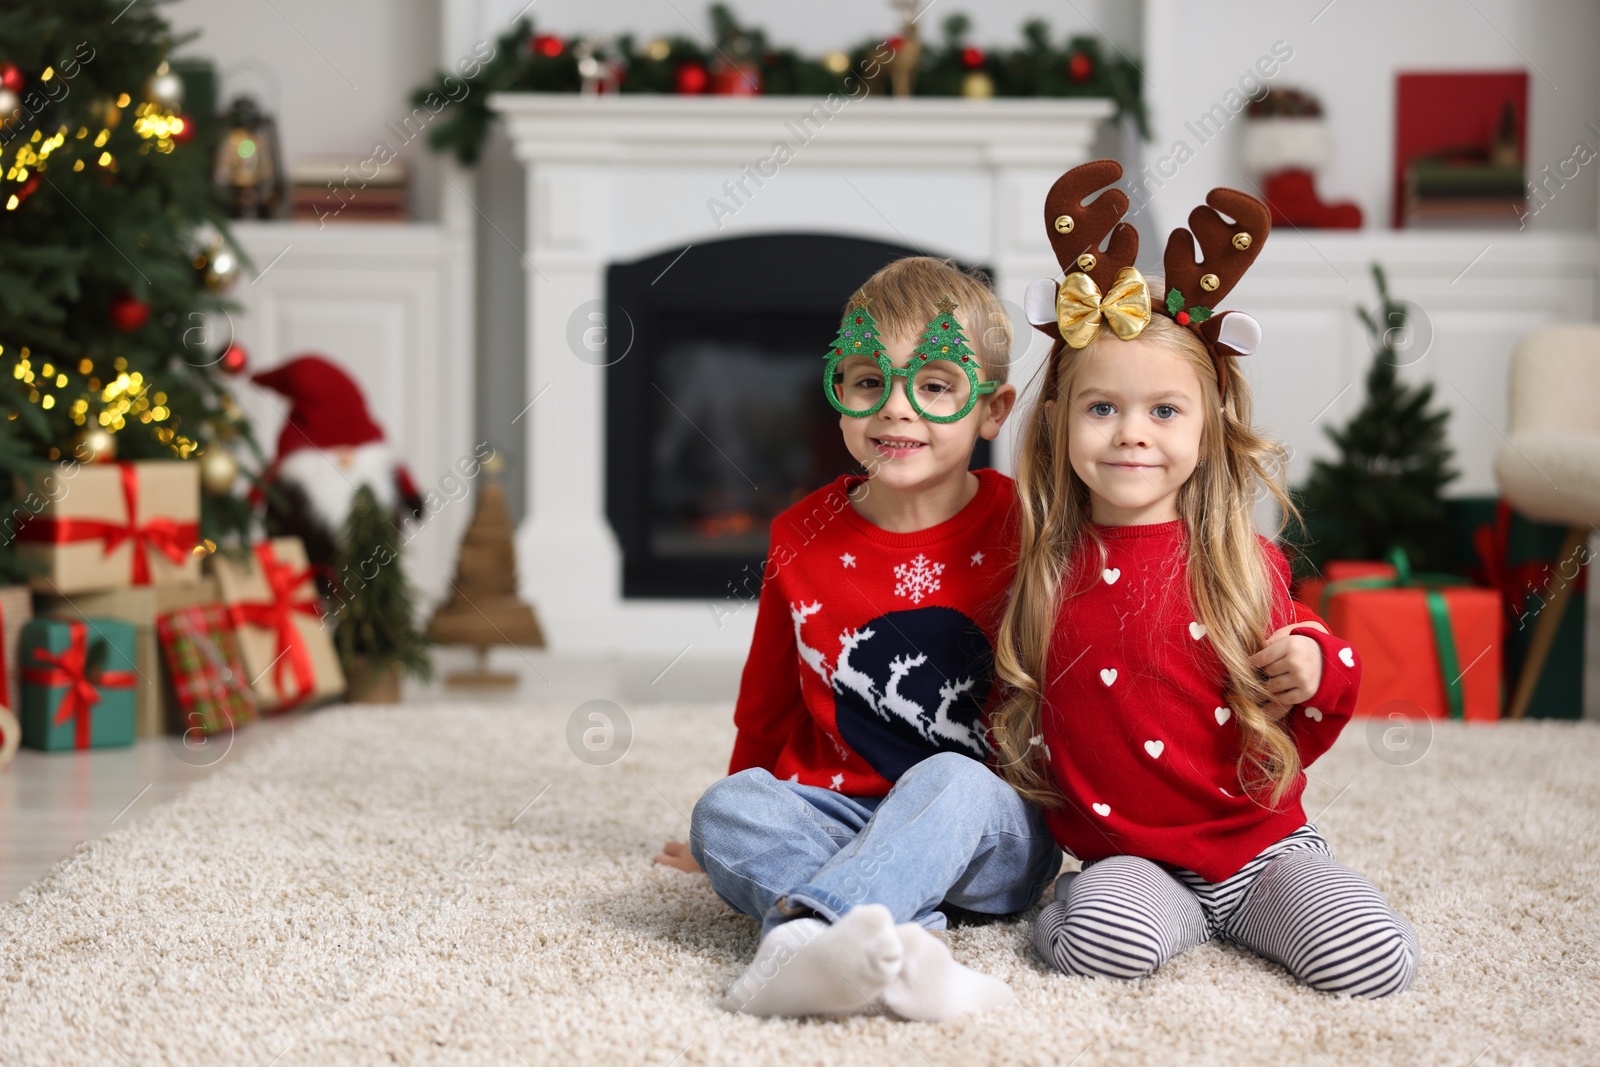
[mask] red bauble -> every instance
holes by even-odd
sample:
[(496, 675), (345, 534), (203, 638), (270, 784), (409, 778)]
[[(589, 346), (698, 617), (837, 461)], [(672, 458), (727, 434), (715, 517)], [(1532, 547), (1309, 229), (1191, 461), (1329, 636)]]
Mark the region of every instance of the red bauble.
[(981, 49), (969, 46), (963, 49), (961, 56), (962, 66), (968, 70), (976, 70), (984, 64), (985, 55)]
[(677, 67), (675, 75), (675, 91), (682, 95), (693, 95), (705, 93), (709, 85), (709, 74), (706, 67), (697, 61), (685, 61)]
[(0, 63), (0, 86), (14, 93), (20, 93), (24, 85), (24, 78), (22, 72), (14, 62)]
[(136, 331), (148, 321), (150, 314), (150, 305), (126, 293), (112, 299), (108, 306), (108, 316), (115, 329), (129, 333)]
[(246, 350), (237, 343), (230, 343), (219, 359), (219, 364), (223, 370), (230, 374), (235, 375), (242, 373), (247, 367), (249, 362)]
[(886, 43), (892, 53), (897, 53), (905, 46), (905, 38), (901, 36), (895, 36), (888, 39)]
[(560, 55), (564, 49), (564, 44), (560, 37), (554, 35), (543, 34), (532, 36), (529, 45), (530, 52), (548, 58), (553, 58)]
[(1068, 75), (1072, 81), (1080, 83), (1086, 82), (1094, 76), (1094, 63), (1091, 57), (1085, 52), (1075, 52), (1068, 57)]

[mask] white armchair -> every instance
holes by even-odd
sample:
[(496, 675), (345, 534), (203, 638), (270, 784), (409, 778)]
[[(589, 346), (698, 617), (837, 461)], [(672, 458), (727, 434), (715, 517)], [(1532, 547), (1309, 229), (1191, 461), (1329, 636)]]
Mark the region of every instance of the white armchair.
[[(1526, 336), (1513, 355), (1509, 377), (1509, 422), (1506, 440), (1496, 455), (1495, 472), (1501, 493), (1511, 506), (1531, 519), (1570, 526), (1557, 567), (1569, 560), (1587, 561), (1586, 540), (1600, 518), (1600, 325), (1578, 324), (1545, 328)], [(1527, 656), (1508, 709), (1508, 718), (1524, 717), (1575, 583), (1552, 578), (1550, 599), (1539, 613)]]

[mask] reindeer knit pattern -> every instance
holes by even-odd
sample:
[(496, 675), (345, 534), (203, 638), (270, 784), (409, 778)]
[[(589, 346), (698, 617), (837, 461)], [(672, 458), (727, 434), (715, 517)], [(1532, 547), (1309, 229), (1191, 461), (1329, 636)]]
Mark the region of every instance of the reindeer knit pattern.
[[(1268, 846), (1304, 826), (1303, 773), (1275, 808), (1243, 794), (1237, 764), (1242, 737), (1224, 695), (1225, 670), (1191, 609), (1186, 571), (1187, 529), (1182, 519), (1147, 525), (1093, 527), (1108, 549), (1105, 561), (1087, 535), (1075, 545), (1069, 581), (1047, 656), (1041, 734), (1038, 738), (1067, 804), (1046, 813), (1056, 842), (1083, 861), (1127, 854), (1196, 872), (1209, 882), (1221, 883)], [(1349, 643), (1311, 628), (1294, 630), (1319, 642), (1324, 658), (1319, 690), (1284, 719), (1306, 767), (1330, 747), (1354, 710), (1360, 675), (1359, 661)], [(1291, 623), (1320, 619), (1289, 598), (1289, 565), (1275, 544), (1260, 538), (1274, 595), (1269, 632)]]
[(1016, 557), (1015, 490), (1010, 477), (984, 468), (977, 493), (959, 513), (943, 523), (914, 533), (890, 533), (861, 518), (846, 496), (865, 479), (847, 475), (801, 500), (774, 519), (753, 637), (734, 714), (738, 732), (728, 773), (761, 767), (780, 779), (827, 788), (855, 797), (882, 797), (906, 770), (939, 751), (953, 751), (984, 761), (990, 754), (985, 734), (993, 671), (992, 647)]

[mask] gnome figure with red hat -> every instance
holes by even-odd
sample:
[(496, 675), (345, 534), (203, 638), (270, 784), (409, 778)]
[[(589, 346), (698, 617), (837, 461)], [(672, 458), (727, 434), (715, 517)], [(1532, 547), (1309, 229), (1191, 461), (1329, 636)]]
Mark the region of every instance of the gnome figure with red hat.
[(320, 354), (304, 353), (275, 368), (252, 376), (257, 384), (280, 393), (290, 401), (290, 410), (278, 439), (276, 457), (266, 473), (266, 481), (278, 491), (268, 497), (267, 524), (269, 534), (300, 536), (312, 564), (332, 565), (339, 535), (359, 487), (369, 485), (382, 506), (394, 510), (397, 522), (405, 513), (420, 518), (424, 507), (413, 480), (370, 415), (361, 389), (344, 370)]

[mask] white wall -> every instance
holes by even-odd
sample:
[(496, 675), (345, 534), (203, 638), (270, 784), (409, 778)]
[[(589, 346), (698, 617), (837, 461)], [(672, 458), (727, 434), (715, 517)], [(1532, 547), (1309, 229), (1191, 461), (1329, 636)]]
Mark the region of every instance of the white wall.
[(177, 54), (203, 56), (217, 64), (220, 108), (238, 92), (251, 92), (276, 117), (284, 157), (290, 162), (305, 156), (367, 158), (379, 140), (398, 151), (413, 176), (413, 212), (420, 219), (439, 218), (440, 166), (418, 137), (407, 146), (388, 123), (399, 126), (410, 113), (409, 93), (438, 69), (439, 0), (275, 0), (245, 3), (240, 0), (183, 0), (161, 8), (176, 32), (201, 31)]

